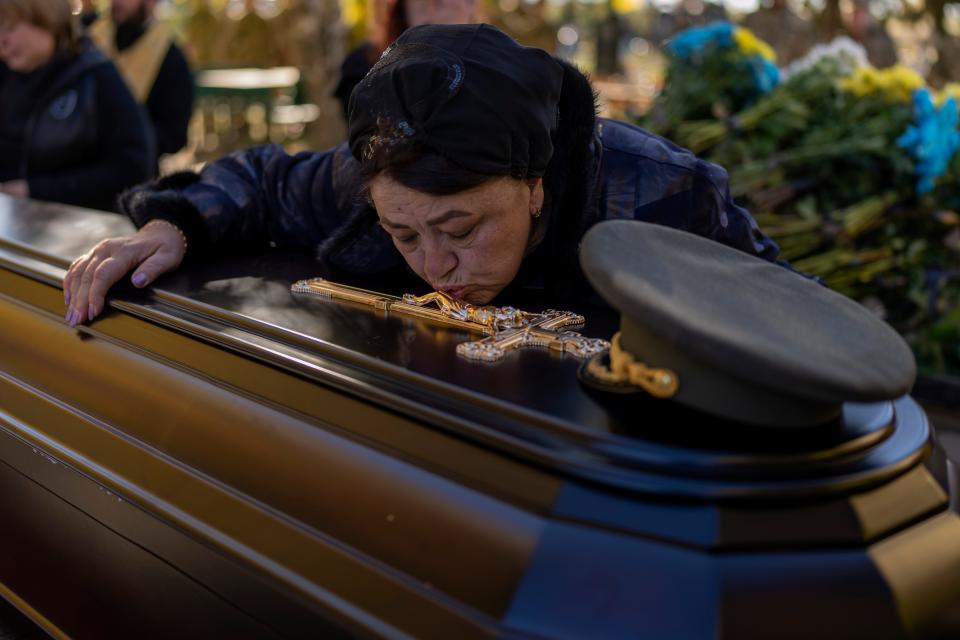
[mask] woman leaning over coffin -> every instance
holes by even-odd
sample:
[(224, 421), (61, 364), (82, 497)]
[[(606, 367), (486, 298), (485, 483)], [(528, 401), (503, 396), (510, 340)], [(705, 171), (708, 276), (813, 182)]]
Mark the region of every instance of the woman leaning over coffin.
[(153, 155), (151, 135), (144, 115), (112, 63), (80, 34), (78, 18), (72, 14), (71, 0), (1, 0), (0, 5), (0, 193), (103, 209), (114, 209), (118, 193), (150, 177)]
[(525, 48), (489, 25), (429, 25), (410, 29), (390, 48), (351, 95), (348, 145), (290, 156), (275, 146), (256, 147), (213, 162), (199, 174), (177, 174), (131, 191), (120, 199), (122, 208), (141, 229), (131, 236), (103, 241), (72, 265), (64, 282), (68, 323), (84, 322), (102, 312), (107, 288), (130, 272), (134, 286), (142, 287), (180, 264), (186, 254), (202, 256), (210, 247), (251, 248), (270, 245), (316, 252), (319, 260), (340, 271), (369, 274), (412, 271), (429, 285), (476, 304), (488, 303), (508, 287), (543, 287), (558, 296), (586, 297), (593, 294), (579, 271), (577, 252), (581, 236), (595, 222), (615, 218), (639, 219), (687, 230), (773, 262), (778, 247), (760, 232), (750, 214), (730, 200), (725, 171), (638, 127), (596, 117), (594, 95), (587, 79), (573, 67), (538, 49)]

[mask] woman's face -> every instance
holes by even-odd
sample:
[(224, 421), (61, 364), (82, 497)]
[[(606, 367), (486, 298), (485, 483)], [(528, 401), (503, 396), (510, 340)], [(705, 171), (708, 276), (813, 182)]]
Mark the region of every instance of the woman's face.
[(50, 32), (24, 21), (0, 25), (0, 59), (10, 70), (21, 73), (27, 73), (49, 62), (55, 51), (55, 38)]
[(472, 304), (485, 304), (511, 282), (519, 270), (530, 236), (533, 215), (543, 206), (542, 180), (529, 181), (511, 178), (495, 178), (477, 187), (457, 194), (438, 196), (411, 189), (382, 174), (370, 183), (370, 192), (382, 226), (391, 236), (395, 245), (411, 268), (436, 290), (443, 290)]

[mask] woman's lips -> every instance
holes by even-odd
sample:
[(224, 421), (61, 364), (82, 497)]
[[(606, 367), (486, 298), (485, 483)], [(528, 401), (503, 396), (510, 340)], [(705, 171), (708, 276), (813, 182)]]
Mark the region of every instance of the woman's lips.
[(438, 289), (456, 298), (462, 298), (466, 291), (466, 287), (462, 286), (458, 286), (454, 287), (443, 287)]

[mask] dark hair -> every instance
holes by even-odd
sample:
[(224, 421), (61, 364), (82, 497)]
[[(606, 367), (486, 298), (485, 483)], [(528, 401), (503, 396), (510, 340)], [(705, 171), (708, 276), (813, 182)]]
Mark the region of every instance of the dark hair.
[(361, 177), (365, 186), (377, 176), (383, 174), (408, 188), (433, 195), (447, 195), (462, 192), (481, 185), (500, 176), (489, 175), (467, 170), (430, 149), (420, 145), (416, 141), (395, 136), (371, 136), (361, 164)]

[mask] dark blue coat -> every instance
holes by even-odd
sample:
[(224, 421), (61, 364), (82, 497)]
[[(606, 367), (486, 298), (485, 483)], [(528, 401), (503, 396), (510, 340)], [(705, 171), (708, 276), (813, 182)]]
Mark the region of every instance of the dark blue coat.
[(79, 54), (59, 53), (49, 65), (27, 75), (17, 74), (0, 64), (0, 147), (5, 157), (0, 163), (0, 181), (22, 179), (29, 183), (30, 197), (113, 211), (118, 193), (150, 177), (154, 156), (152, 135), (144, 112), (136, 102), (113, 64), (86, 39)]
[[(139, 226), (156, 217), (166, 218), (184, 228), (193, 247), (207, 245), (256, 248), (269, 245), (315, 251), (332, 266), (348, 272), (374, 273), (406, 269), (404, 262), (385, 231), (380, 228), (359, 180), (359, 165), (344, 144), (327, 151), (287, 155), (279, 146), (262, 146), (238, 152), (210, 164), (199, 174), (180, 174), (140, 188), (122, 198), (121, 206)], [(730, 198), (726, 171), (655, 135), (627, 123), (598, 119), (586, 153), (575, 154), (562, 178), (544, 178), (547, 200), (542, 219), (548, 227), (542, 241), (527, 256), (514, 284), (548, 288), (577, 297), (588, 293), (576, 260), (578, 241), (589, 226), (606, 219), (634, 219), (661, 224), (699, 234), (769, 261), (776, 261), (779, 247), (759, 230), (752, 216)]]

